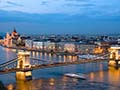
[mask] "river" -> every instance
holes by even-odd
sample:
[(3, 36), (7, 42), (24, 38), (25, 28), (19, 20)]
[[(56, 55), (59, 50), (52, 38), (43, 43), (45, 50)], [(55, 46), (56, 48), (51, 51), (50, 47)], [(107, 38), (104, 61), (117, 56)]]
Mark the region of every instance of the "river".
[[(116, 69), (113, 67), (109, 67), (107, 63), (108, 62), (99, 62), (95, 63), (91, 63), (75, 65), (71, 65), (59, 67), (55, 67), (51, 68), (41, 69), (33, 70), (32, 73), (33, 79), (29, 81), (16, 81), (15, 74), (16, 73), (12, 73), (1, 75), (0, 74), (0, 79), (4, 84), (8, 90), (120, 90), (120, 68)], [(75, 56), (61, 56), (53, 54), (49, 54), (37, 52), (31, 52), (31, 56), (34, 57), (39, 57), (45, 59), (52, 59), (59, 60), (57, 59), (68, 60), (74, 60), (79, 59)], [(0, 46), (0, 64), (13, 59), (16, 57), (17, 57), (16, 50), (15, 50), (4, 48)], [(66, 77), (63, 75), (67, 73), (83, 73), (87, 76), (87, 80), (83, 80), (72, 78)]]

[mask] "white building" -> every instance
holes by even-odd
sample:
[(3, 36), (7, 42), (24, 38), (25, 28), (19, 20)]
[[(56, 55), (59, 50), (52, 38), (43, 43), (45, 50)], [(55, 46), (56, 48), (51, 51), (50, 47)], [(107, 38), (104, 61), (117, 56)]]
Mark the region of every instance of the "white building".
[(25, 42), (25, 47), (30, 48), (32, 48), (33, 44), (33, 40), (29, 39), (26, 39)]
[(95, 50), (96, 45), (92, 44), (80, 44), (78, 50), (80, 53), (94, 53), (94, 48)]
[(43, 41), (39, 40), (33, 40), (32, 43), (32, 48), (39, 49), (50, 50), (54, 50), (55, 48), (56, 43), (48, 41), (45, 41), (41, 40)]
[(43, 49), (43, 42), (42, 41), (34, 40), (33, 43), (33, 48), (39, 49)]
[(64, 51), (73, 52), (78, 52), (78, 45), (80, 45), (76, 42), (64, 42)]
[(116, 40), (118, 41), (118, 44), (120, 44), (120, 39)]
[(46, 46), (48, 50), (55, 50), (56, 46), (56, 43), (54, 42), (49, 42), (47, 46)]

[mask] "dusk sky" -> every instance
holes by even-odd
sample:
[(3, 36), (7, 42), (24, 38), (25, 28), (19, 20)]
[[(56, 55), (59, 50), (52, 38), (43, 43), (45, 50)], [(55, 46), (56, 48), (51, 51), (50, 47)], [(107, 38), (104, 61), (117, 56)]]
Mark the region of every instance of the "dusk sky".
[(0, 0), (0, 32), (11, 32), (14, 27), (16, 28), (19, 33), (47, 34), (73, 34), (103, 34), (120, 33), (120, 0)]

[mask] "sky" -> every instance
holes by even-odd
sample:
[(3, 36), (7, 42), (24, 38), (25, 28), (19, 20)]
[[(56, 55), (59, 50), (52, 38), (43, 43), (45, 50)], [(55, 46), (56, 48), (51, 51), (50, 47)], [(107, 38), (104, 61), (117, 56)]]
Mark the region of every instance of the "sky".
[(120, 33), (120, 0), (0, 0), (0, 32), (10, 32), (13, 30), (14, 26), (19, 33), (39, 34), (108, 34)]

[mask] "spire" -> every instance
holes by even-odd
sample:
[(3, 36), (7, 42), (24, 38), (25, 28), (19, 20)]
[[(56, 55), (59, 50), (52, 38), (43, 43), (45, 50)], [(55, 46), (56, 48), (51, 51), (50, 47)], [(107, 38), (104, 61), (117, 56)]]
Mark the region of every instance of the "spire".
[(17, 33), (16, 30), (15, 26), (13, 32)]
[(15, 26), (11, 34), (13, 38), (15, 35), (18, 35), (17, 30), (16, 32)]

